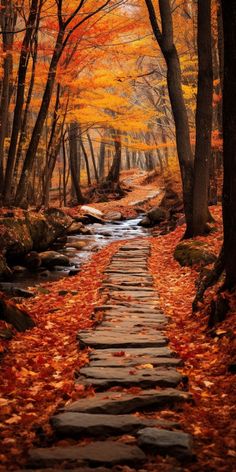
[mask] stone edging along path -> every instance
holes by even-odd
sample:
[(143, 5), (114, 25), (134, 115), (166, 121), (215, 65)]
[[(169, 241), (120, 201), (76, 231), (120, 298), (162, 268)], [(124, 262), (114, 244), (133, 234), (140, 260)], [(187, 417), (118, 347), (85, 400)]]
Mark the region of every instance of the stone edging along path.
[[(153, 287), (153, 281), (148, 269), (147, 262), (150, 250), (149, 242), (142, 240), (135, 240), (120, 247), (105, 272), (106, 276), (102, 289), (108, 296), (107, 302), (104, 306), (95, 308), (95, 313), (101, 311), (105, 313), (102, 323), (95, 329), (79, 332), (78, 341), (80, 348), (91, 347), (90, 364), (81, 369), (78, 375), (78, 382), (86, 386), (93, 386), (96, 392), (95, 396), (81, 399), (67, 406), (52, 418), (51, 423), (57, 438), (81, 440), (88, 437), (92, 439), (85, 445), (62, 446), (32, 449), (29, 453), (29, 466), (42, 469), (55, 466), (59, 470), (69, 469), (86, 472), (91, 471), (106, 472), (116, 465), (129, 465), (137, 470), (145, 464), (147, 454), (175, 456), (180, 463), (193, 460), (192, 438), (180, 429), (178, 423), (154, 418), (158, 415), (146, 415), (141, 412), (156, 412), (162, 408), (174, 408), (191, 400), (191, 395), (181, 390), (182, 375), (175, 369), (182, 363), (168, 347), (168, 340), (164, 333), (168, 319), (159, 307), (158, 296)], [(118, 441), (121, 435), (131, 435), (135, 437), (132, 443), (127, 440)]]

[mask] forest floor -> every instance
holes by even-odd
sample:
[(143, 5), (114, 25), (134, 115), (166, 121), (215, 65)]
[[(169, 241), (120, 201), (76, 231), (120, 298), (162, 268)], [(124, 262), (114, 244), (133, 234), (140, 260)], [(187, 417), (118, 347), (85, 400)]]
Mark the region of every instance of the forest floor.
[[(0, 471), (23, 469), (27, 456), (27, 452), (30, 447), (48, 442), (52, 433), (49, 421), (50, 417), (59, 407), (92, 393), (92, 389), (86, 389), (74, 381), (74, 371), (86, 364), (88, 357), (88, 350), (79, 351), (76, 339), (77, 331), (94, 327), (93, 308), (104, 303), (104, 295), (100, 290), (104, 277), (103, 273), (122, 242), (111, 243), (111, 244), (94, 255), (78, 275), (52, 283), (44, 284), (35, 289), (35, 297), (24, 301), (22, 305), (29, 312), (36, 322), (36, 327), (24, 333), (15, 333), (13, 340), (1, 342), (2, 356), (0, 366), (0, 438), (1, 442), (0, 459)], [(171, 320), (168, 326), (168, 335), (171, 347), (184, 361), (184, 366), (181, 370), (188, 379), (186, 387), (193, 394), (195, 405), (186, 404), (182, 412), (176, 412), (176, 417), (183, 430), (193, 435), (197, 462), (184, 467), (182, 471), (210, 471), (231, 472), (234, 468), (236, 456), (235, 428), (234, 383), (235, 375), (227, 371), (235, 350), (234, 342), (236, 305), (234, 297), (229, 297), (231, 308), (228, 318), (214, 330), (210, 330), (207, 325), (210, 302), (216, 293), (216, 287), (208, 291), (199, 312), (193, 316), (191, 306), (194, 297), (199, 271), (197, 267), (182, 267), (173, 259), (173, 252), (184, 231), (184, 224), (171, 233), (160, 237), (149, 237), (151, 252), (149, 260), (149, 268), (154, 277), (155, 287), (160, 296), (161, 307)], [(222, 243), (221, 207), (214, 207), (212, 211), (216, 220), (217, 231), (203, 238), (217, 255)], [(128, 203), (141, 199), (140, 188), (127, 195), (128, 200), (92, 205), (104, 210), (122, 210), (126, 214)], [(167, 459), (158, 457), (158, 465), (164, 472), (173, 470)], [(151, 459), (145, 466), (145, 470), (154, 472), (157, 464)], [(170, 413), (167, 408), (162, 414), (163, 418), (168, 419)], [(133, 469), (123, 468), (125, 472)]]

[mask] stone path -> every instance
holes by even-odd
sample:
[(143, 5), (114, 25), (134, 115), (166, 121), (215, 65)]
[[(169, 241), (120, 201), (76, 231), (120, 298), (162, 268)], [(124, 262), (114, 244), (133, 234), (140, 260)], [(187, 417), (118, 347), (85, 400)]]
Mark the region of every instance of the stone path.
[(175, 369), (182, 363), (168, 347), (168, 340), (165, 334), (165, 329), (168, 319), (159, 307), (158, 296), (153, 287), (152, 277), (148, 270), (147, 262), (150, 250), (149, 243), (143, 240), (125, 243), (113, 257), (106, 274), (106, 279), (103, 285), (103, 293), (107, 293), (107, 302), (104, 306), (96, 307), (94, 315), (96, 319), (98, 313), (104, 313), (103, 322), (94, 330), (78, 332), (78, 341), (80, 348), (91, 347), (90, 363), (76, 374), (80, 385), (93, 386), (96, 391), (95, 395), (74, 402), (52, 417), (51, 422), (56, 438), (71, 439), (78, 441), (88, 438), (86, 444), (34, 449), (29, 452), (30, 459), (29, 466), (42, 469), (53, 467), (62, 470), (90, 471), (105, 472), (114, 466), (124, 464), (137, 470), (142, 468), (148, 454), (175, 456), (180, 462), (193, 459), (191, 436), (181, 431), (178, 423), (158, 418), (158, 412), (162, 409), (180, 408), (185, 402), (191, 401), (191, 395), (181, 390), (182, 375)]

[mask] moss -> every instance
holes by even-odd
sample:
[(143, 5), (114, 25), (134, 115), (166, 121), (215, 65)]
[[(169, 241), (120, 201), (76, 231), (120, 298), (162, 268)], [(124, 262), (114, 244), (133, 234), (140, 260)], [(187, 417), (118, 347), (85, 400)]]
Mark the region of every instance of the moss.
[(194, 241), (190, 240), (192, 241), (187, 241), (179, 243), (176, 248), (174, 254), (174, 258), (179, 262), (181, 266), (192, 266), (196, 265), (205, 266), (216, 261), (216, 257), (203, 242), (199, 241)]

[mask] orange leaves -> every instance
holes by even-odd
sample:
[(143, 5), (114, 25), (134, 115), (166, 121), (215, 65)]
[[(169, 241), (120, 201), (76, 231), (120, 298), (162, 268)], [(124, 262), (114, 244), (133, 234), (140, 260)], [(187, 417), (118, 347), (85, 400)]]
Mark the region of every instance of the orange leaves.
[[(198, 314), (192, 316), (192, 303), (196, 289), (195, 283), (199, 273), (194, 269), (187, 267), (181, 268), (173, 257), (173, 252), (185, 229), (181, 227), (161, 238), (151, 239), (152, 253), (149, 263), (155, 282), (155, 286), (160, 295), (160, 301), (163, 311), (172, 318), (168, 327), (168, 335), (172, 348), (184, 361), (183, 374), (189, 378), (189, 389), (194, 398), (195, 406), (185, 405), (184, 413), (181, 417), (185, 430), (193, 434), (198, 458), (198, 470), (216, 470), (229, 471), (234, 469), (231, 443), (233, 435), (232, 412), (234, 408), (234, 398), (233, 389), (234, 377), (227, 372), (227, 368), (232, 350), (232, 338), (230, 334), (235, 326), (235, 318), (234, 313), (236, 308), (235, 295), (231, 303), (232, 315), (210, 336), (207, 331), (207, 308), (209, 303), (214, 295), (215, 287), (209, 290)], [(208, 243), (214, 253), (218, 254), (222, 243), (221, 206), (211, 208), (211, 212), (216, 220), (217, 231), (205, 237), (196, 238)], [(196, 470), (194, 466), (188, 470)]]
[[(15, 466), (21, 461), (26, 447), (30, 447), (35, 437), (35, 428), (39, 427), (45, 432), (50, 433), (48, 419), (58, 406), (62, 406), (67, 401), (94, 394), (92, 389), (86, 389), (81, 385), (74, 385), (74, 372), (88, 362), (88, 350), (78, 351), (76, 336), (78, 330), (87, 328), (93, 325), (91, 318), (94, 305), (99, 304), (99, 295), (98, 291), (103, 277), (102, 272), (108, 263), (110, 258), (120, 243), (115, 243), (94, 256), (92, 261), (84, 266), (83, 271), (78, 276), (61, 280), (52, 284), (45, 284), (43, 291), (37, 291), (35, 298), (25, 301), (25, 308), (29, 312), (36, 322), (36, 327), (32, 330), (22, 333), (17, 333), (13, 339), (7, 343), (7, 350), (0, 365), (0, 437), (4, 462)], [(57, 295), (62, 288), (66, 292), (64, 296)]]

